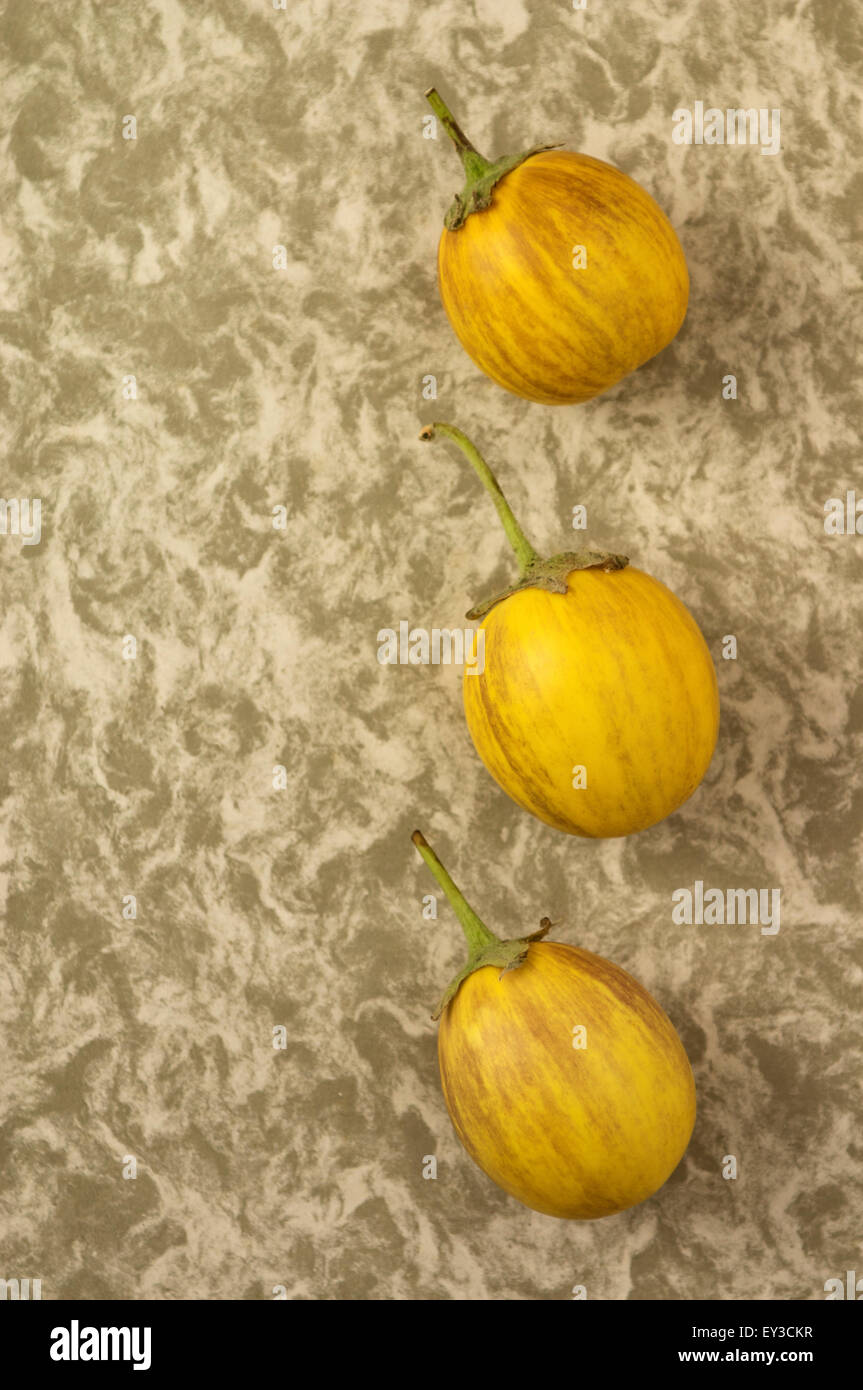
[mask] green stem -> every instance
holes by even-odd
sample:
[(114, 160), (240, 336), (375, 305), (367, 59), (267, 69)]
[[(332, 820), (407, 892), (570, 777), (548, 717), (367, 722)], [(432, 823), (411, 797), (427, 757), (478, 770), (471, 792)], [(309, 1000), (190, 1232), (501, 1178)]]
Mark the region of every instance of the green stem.
[(463, 929), (468, 945), (470, 958), (473, 959), (490, 945), (500, 942), (500, 938), (488, 929), (470, 906), (434, 851), (419, 830), (413, 832), (412, 841), (449, 901)]
[(545, 937), (552, 924), (548, 918), (543, 918), (538, 930), (521, 938), (503, 940), (488, 929), (471, 908), (422, 834), (416, 830), (411, 837), (413, 842), (449, 901), (462, 926), (469, 948), (468, 962), (450, 982), (443, 994), (432, 1017), (438, 1019), (455, 997), (462, 984), (476, 971), (490, 967), (497, 969), (500, 978), (507, 972), (522, 965), (526, 959), (531, 944)]
[(437, 431), (457, 444), (472, 465), (492, 499), (517, 559), (521, 576), (525, 577), (540, 557), (526, 537), (515, 517), (492, 471), (469, 439), (457, 428), (441, 422), (434, 422), (423, 429), (419, 437), (424, 441), (433, 440)]
[(473, 181), (487, 175), (494, 165), (478, 152), (466, 136), (434, 87), (427, 89), (425, 95), (437, 118), (454, 144), (463, 164), (468, 181)]

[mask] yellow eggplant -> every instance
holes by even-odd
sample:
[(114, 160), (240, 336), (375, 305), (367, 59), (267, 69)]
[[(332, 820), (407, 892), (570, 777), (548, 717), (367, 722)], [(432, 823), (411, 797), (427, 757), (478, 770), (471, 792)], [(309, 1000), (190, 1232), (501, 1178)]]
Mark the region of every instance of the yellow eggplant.
[(425, 428), (420, 437), (427, 441), (439, 433), (458, 443), (492, 496), (519, 563), (521, 581), (469, 611), (468, 618), (482, 618), (483, 662), (464, 669), (463, 688), (465, 716), (476, 751), (494, 778), (516, 803), (559, 831), (591, 838), (621, 837), (645, 829), (673, 813), (698, 787), (711, 761), (718, 734), (719, 704), (715, 668), (700, 629), (686, 607), (665, 585), (611, 552), (587, 550), (541, 559), (525, 537), (488, 465), (460, 430), (438, 422)]
[(491, 162), (475, 150), (434, 88), (425, 94), (463, 161), (467, 182), (446, 216), (438, 250), (438, 283), (443, 306), (463, 347), (478, 366), (500, 386), (528, 400), (551, 405), (583, 402), (599, 394), (661, 351), (676, 336), (685, 316), (690, 289), (685, 256), (671, 223), (652, 197), (634, 180), (605, 161), (545, 145)]
[(684, 1154), (694, 1125), (696, 1097), (692, 1070), (678, 1034), (659, 1004), (631, 975), (604, 958), (566, 944), (542, 940), (552, 924), (543, 918), (539, 930), (521, 939), (502, 941), (481, 922), (419, 830), (411, 838), (457, 913), (469, 945), (469, 961), (444, 994), (435, 1017), (439, 1017), (438, 1054), (444, 1099), (459, 1139), (473, 1160), (498, 1186), (530, 1208), (561, 1219), (596, 1219), (644, 1202), (664, 1184)]

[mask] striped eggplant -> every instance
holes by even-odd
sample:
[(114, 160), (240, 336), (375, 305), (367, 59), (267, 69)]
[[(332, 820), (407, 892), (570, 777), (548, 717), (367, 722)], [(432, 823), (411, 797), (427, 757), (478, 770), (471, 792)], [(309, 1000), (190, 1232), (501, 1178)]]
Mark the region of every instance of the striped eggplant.
[(543, 939), (552, 924), (544, 917), (537, 932), (516, 940), (501, 940), (481, 922), (419, 830), (411, 838), (456, 912), (468, 940), (469, 961), (444, 994), (434, 1017), (439, 1017), (438, 1054), (444, 1098), (457, 1135), (472, 1159), (498, 1186), (530, 1208), (558, 1218), (586, 1220), (611, 1215), (646, 1200), (664, 1184), (684, 1154), (695, 1122), (695, 1084), (686, 1052), (670, 1020), (650, 994), (622, 968), (591, 952)]
[(465, 435), (453, 426), (435, 422), (419, 436), (426, 441), (440, 434), (458, 444), (491, 494), (517, 558), (521, 576), (517, 583), (468, 611), (468, 619), (481, 619), (483, 661), (464, 667), (463, 692), (467, 725), (478, 754), (494, 778), (516, 803), (546, 823), (568, 833), (591, 838), (621, 837), (648, 828), (673, 813), (697, 789), (710, 763), (718, 735), (719, 705), (715, 669), (701, 631), (683, 603), (659, 581), (628, 563), (627, 557), (589, 548), (542, 560), (522, 532), (491, 470)]
[(550, 146), (537, 146), (521, 154), (488, 161), (475, 150), (434, 88), (425, 93), (440, 123), (452, 139), (465, 167), (466, 185), (447, 212), (438, 250), (438, 281), (442, 302), (457, 337), (474, 362), (500, 386), (530, 401), (553, 405), (583, 402), (603, 392), (665, 348), (677, 334), (687, 310), (689, 279), (684, 253), (669, 220), (651, 196), (634, 180), (603, 160)]

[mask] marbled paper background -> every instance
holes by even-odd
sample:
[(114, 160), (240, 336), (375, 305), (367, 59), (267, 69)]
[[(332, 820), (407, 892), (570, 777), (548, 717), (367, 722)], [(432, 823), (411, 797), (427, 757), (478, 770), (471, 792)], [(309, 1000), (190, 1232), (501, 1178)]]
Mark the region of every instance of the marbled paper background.
[[(858, 438), (861, 191), (860, 13), (852, 3), (590, 0), (582, 13), (560, 0), (374, 0), (365, 4), (256, 0), (9, 0), (0, 20), (0, 394), (3, 496), (43, 499), (41, 544), (0, 535), (2, 767), (0, 1278), (42, 1278), (44, 1298), (268, 1299), (280, 1283), (292, 1299), (567, 1299), (577, 1283), (594, 1299), (824, 1298), (824, 1281), (861, 1265), (861, 823), (863, 819), (863, 538), (825, 536), (823, 502), (863, 484)], [(430, 416), (466, 427), (497, 467), (530, 535), (548, 550), (568, 546), (572, 505), (588, 505), (591, 541), (624, 550), (677, 591), (697, 615), (717, 661), (723, 711), (719, 748), (703, 788), (668, 822), (627, 841), (573, 841), (520, 813), (491, 782), (468, 742), (454, 668), (381, 668), (375, 634), (397, 622), (446, 627), (511, 570), (490, 504), (454, 453), (416, 440)], [(455, 1140), (440, 1095), (430, 1006), (462, 957), (456, 919), (422, 920), (421, 899), (433, 886), (408, 837), (421, 825), (490, 924), (508, 936), (550, 914), (561, 938), (607, 954), (638, 976), (672, 1015), (694, 1063), (701, 1110), (687, 1159), (655, 1200), (601, 1224), (562, 1224), (520, 1208), (475, 1170)], [(449, 329), (435, 291), (435, 250), (442, 214), (461, 177), (453, 151), (422, 134), (423, 90), (434, 82), (487, 154), (556, 139), (617, 164), (651, 189), (680, 233), (693, 279), (689, 314), (678, 340), (657, 360), (588, 406), (553, 410), (508, 397), (473, 369)], [(672, 144), (672, 110), (695, 103), (781, 108), (781, 152)], [(720, 887), (779, 887), (782, 928), (673, 926), (670, 893), (699, 879)], [(737, 635), (738, 660), (721, 660), (723, 635)], [(724, 374), (737, 374), (738, 400), (721, 399)], [(723, 1155), (737, 1156), (739, 1179), (722, 1180)], [(439, 382), (433, 405), (420, 397), (426, 373)], [(427, 1154), (438, 1156), (437, 1181), (421, 1177)]]

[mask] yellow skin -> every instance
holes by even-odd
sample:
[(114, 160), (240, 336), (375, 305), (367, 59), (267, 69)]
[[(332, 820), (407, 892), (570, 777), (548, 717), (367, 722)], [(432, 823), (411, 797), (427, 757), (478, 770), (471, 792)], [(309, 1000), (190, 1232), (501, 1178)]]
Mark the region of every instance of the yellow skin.
[[(582, 569), (569, 574), (566, 595), (528, 587), (495, 604), (480, 625), (485, 632), (484, 672), (474, 675), (466, 667), (463, 683), (465, 715), (475, 748), (493, 777), (516, 803), (559, 830), (586, 837), (617, 837), (640, 831), (666, 818), (694, 792), (708, 768), (718, 736), (719, 706), (715, 668), (702, 634), (688, 610), (665, 585), (631, 565), (621, 570)], [(586, 768), (586, 787), (573, 788), (573, 768)]]
[[(668, 1179), (686, 1150), (695, 1120), (695, 1086), (688, 1058), (672, 1023), (650, 994), (625, 971), (599, 956), (564, 944), (539, 942), (529, 946), (525, 963), (503, 974), (486, 966), (467, 977), (441, 1017), (438, 1046), (443, 1093), (458, 1136), (472, 1158), (495, 1183), (530, 1208), (558, 1218), (593, 1219), (619, 1212), (648, 1198)], [(573, 1047), (573, 1027), (586, 1028), (586, 1048)]]
[[(438, 276), (441, 299), (457, 336), (475, 363), (500, 386), (528, 400), (551, 405), (583, 402), (604, 391), (666, 347), (680, 329), (688, 306), (689, 280), (684, 254), (670, 222), (651, 196), (637, 182), (605, 162), (568, 150), (537, 153), (509, 172), (494, 186), (491, 207), (472, 213), (456, 231), (443, 230), (438, 249)], [(573, 267), (573, 247), (586, 248), (586, 267)]]

